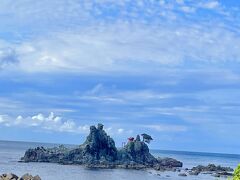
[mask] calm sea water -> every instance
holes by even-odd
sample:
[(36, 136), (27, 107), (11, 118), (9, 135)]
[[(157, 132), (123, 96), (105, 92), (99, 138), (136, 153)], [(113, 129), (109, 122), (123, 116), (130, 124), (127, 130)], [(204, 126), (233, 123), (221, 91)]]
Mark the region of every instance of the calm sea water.
[[(18, 175), (22, 175), (27, 172), (36, 175), (36, 174), (40, 175), (43, 180), (66, 180), (70, 179), (79, 180), (122, 180), (128, 179), (129, 180), (162, 180), (173, 180), (177, 179), (194, 180), (212, 180), (217, 179), (211, 176), (205, 175), (182, 177), (177, 176), (177, 173), (171, 172), (166, 172), (158, 174), (158, 172), (152, 171), (140, 171), (119, 169), (107, 170), (92, 170), (86, 169), (82, 166), (62, 165), (47, 163), (20, 163), (16, 162), (24, 155), (25, 150), (31, 147), (41, 146), (45, 146), (50, 147), (57, 146), (57, 144), (28, 143), (24, 142), (16, 142), (0, 141), (0, 174), (8, 172), (12, 172)], [(176, 158), (184, 163), (184, 168), (188, 167), (189, 168), (200, 164), (205, 165), (212, 163), (221, 165), (225, 166), (229, 166), (233, 168), (237, 166), (240, 161), (240, 155), (219, 154), (207, 153), (186, 152), (153, 150), (152, 152), (155, 156), (168, 157)]]

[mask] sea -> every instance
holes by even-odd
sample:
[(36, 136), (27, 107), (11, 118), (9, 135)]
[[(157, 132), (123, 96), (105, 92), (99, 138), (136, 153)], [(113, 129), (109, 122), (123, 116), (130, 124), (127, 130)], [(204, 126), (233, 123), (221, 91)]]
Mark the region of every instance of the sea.
[[(214, 180), (218, 179), (210, 175), (202, 174), (203, 175), (194, 176), (180, 177), (177, 172), (157, 172), (153, 170), (148, 170), (144, 171), (140, 170), (111, 169), (101, 169), (97, 170), (87, 169), (82, 166), (76, 165), (62, 165), (50, 163), (22, 163), (18, 162), (28, 148), (33, 148), (38, 146), (51, 147), (57, 146), (60, 144), (54, 144), (22, 142), (4, 141), (0, 141), (0, 174), (7, 173), (13, 173), (20, 176), (26, 173), (29, 173), (33, 175), (38, 175), (44, 180), (112, 180), (179, 180)], [(228, 154), (207, 153), (193, 152), (174, 151), (162, 150), (151, 150), (151, 152), (154, 156), (165, 157), (170, 157), (175, 158), (183, 162), (183, 173), (185, 168), (190, 168), (197, 165), (206, 165), (210, 163), (223, 166), (228, 166), (234, 168), (240, 163), (240, 155)], [(68, 145), (69, 147), (73, 147), (73, 145)], [(223, 178), (217, 178), (220, 179), (225, 179)]]

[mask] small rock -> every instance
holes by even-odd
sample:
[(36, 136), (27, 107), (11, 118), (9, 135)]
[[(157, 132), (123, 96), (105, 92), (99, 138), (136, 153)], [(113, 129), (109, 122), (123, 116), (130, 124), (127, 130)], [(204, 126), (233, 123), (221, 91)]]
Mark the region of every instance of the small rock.
[(200, 172), (198, 171), (189, 171), (189, 175), (196, 175), (194, 176), (199, 175)]
[(185, 173), (181, 173), (177, 175), (180, 176), (184, 176), (184, 177), (188, 175)]
[(40, 176), (37, 175), (33, 177), (33, 180), (41, 180)]
[(22, 176), (21, 178), (14, 174), (10, 173), (11, 174), (3, 174), (0, 176), (0, 180), (41, 180), (41, 179), (38, 175), (33, 177), (33, 176), (27, 173)]
[(3, 174), (0, 176), (0, 180), (18, 180), (19, 179), (18, 176), (14, 175), (16, 174), (9, 173), (11, 174)]

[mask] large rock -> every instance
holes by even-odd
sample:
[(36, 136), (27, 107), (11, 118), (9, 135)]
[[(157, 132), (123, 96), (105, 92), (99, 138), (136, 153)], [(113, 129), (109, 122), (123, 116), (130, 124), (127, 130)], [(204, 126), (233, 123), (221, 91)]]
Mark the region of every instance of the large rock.
[(90, 132), (86, 139), (84, 143), (78, 147), (73, 149), (66, 149), (65, 147), (61, 146), (57, 148), (47, 148), (39, 147), (32, 149), (27, 150), (24, 156), (21, 160), (23, 162), (49, 162), (65, 164), (80, 164), (84, 165), (89, 168), (123, 168), (138, 169), (149, 168), (162, 169), (159, 167), (166, 167), (170, 168), (175, 167), (181, 167), (182, 163), (176, 160), (170, 158), (160, 159), (155, 158), (154, 156), (150, 154), (149, 149), (147, 145), (144, 141), (141, 141), (139, 134), (135, 140), (131, 140), (122, 148), (118, 150), (115, 145), (114, 140), (104, 131), (102, 123), (97, 126), (98, 127), (92, 126), (90, 128)]
[(156, 160), (158, 160), (158, 164), (161, 166), (172, 168), (170, 167), (182, 167), (183, 165), (183, 163), (175, 159), (171, 158), (160, 158), (160, 157)]
[(103, 160), (112, 161), (116, 160), (117, 156), (117, 148), (115, 147), (115, 143), (113, 139), (109, 136), (107, 134), (103, 129), (103, 125), (102, 124), (98, 124), (98, 127), (92, 126), (90, 128), (90, 134), (88, 135), (86, 140), (83, 145), (79, 146), (82, 148), (83, 148), (84, 154), (85, 156), (89, 156), (89, 155), (93, 157), (93, 160)]
[(125, 147), (119, 150), (118, 154), (118, 158), (121, 163), (125, 163), (134, 162), (139, 164), (152, 165), (155, 163), (157, 163), (157, 159), (153, 156), (150, 154), (148, 146), (142, 141), (140, 140), (140, 136), (138, 135), (134, 141), (129, 141)]

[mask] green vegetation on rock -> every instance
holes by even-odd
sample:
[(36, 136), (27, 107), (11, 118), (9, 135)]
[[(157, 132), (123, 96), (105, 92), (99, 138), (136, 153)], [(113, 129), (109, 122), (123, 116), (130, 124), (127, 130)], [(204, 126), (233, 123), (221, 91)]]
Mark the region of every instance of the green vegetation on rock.
[(240, 180), (240, 163), (236, 169), (235, 169), (234, 173), (233, 180)]

